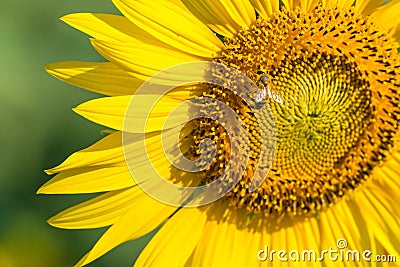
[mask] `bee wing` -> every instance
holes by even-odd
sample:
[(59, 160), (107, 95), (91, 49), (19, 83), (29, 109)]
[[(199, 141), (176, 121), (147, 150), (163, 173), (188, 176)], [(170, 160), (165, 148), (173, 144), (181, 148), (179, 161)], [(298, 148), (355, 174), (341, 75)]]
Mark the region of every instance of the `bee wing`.
[(284, 103), (283, 102), (282, 98), (281, 97), (278, 92), (277, 92), (270, 86), (268, 86), (268, 95), (271, 99), (280, 104)]

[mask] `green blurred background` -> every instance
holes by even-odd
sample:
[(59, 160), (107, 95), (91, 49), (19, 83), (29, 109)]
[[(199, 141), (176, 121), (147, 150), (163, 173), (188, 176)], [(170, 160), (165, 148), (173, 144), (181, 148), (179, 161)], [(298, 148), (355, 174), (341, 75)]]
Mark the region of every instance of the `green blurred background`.
[[(109, 0), (27, 1), (5, 1), (0, 9), (1, 57), (0, 90), (1, 99), (0, 112), (1, 121), (0, 134), (1, 150), (0, 159), (0, 207), (1, 211), (0, 230), (0, 267), (28, 266), (33, 267), (46, 267), (71, 266), (92, 247), (105, 229), (87, 230), (65, 230), (53, 228), (46, 223), (47, 219), (56, 213), (91, 196), (69, 196), (35, 195), (36, 190), (50, 178), (42, 171), (58, 164), (70, 154), (91, 144), (103, 136), (99, 133), (103, 128), (85, 120), (72, 112), (71, 108), (98, 95), (65, 84), (48, 75), (42, 67), (47, 63), (70, 60), (95, 61), (102, 60), (90, 45), (87, 36), (61, 22), (58, 18), (68, 13), (85, 12), (118, 13)], [(88, 266), (131, 266), (149, 236), (138, 240), (124, 244)]]

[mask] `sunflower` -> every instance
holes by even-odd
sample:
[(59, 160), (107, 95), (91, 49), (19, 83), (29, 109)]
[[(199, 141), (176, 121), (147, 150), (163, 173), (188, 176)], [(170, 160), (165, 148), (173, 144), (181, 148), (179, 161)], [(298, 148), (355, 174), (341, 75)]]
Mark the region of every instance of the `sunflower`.
[[(398, 51), (400, 36), (400, 1), (355, 0), (171, 0), (113, 0), (115, 5), (123, 15), (95, 14), (72, 14), (61, 18), (64, 22), (90, 35), (93, 47), (105, 58), (107, 62), (64, 62), (46, 65), (46, 69), (52, 75), (66, 82), (107, 96), (81, 104), (73, 110), (87, 119), (116, 130), (95, 144), (68, 157), (62, 164), (46, 172), (56, 175), (39, 189), (40, 194), (62, 194), (103, 193), (90, 200), (67, 209), (48, 220), (52, 226), (68, 229), (110, 227), (76, 266), (82, 266), (90, 263), (120, 244), (140, 237), (159, 227), (160, 229), (140, 254), (134, 266), (277, 266), (288, 264), (273, 258), (267, 249), (293, 251), (336, 249), (346, 247), (353, 250), (370, 251), (375, 255), (400, 255), (399, 229), (400, 149), (399, 137), (400, 101), (400, 57)], [(214, 182), (232, 162), (238, 165), (241, 158), (230, 153), (231, 143), (242, 142), (228, 137), (223, 124), (204, 117), (186, 124), (180, 132), (179, 147), (187, 159), (196, 160), (201, 154), (198, 148), (204, 138), (212, 141), (216, 148), (211, 163), (196, 174), (174, 169), (161, 156), (160, 140), (163, 130), (163, 120), (179, 101), (193, 97), (218, 100), (233, 109), (244, 126), (250, 148), (248, 162), (241, 171), (240, 180), (221, 198), (209, 204), (196, 207), (169, 205), (148, 195), (131, 175), (125, 147), (131, 147), (129, 158), (144, 157), (134, 149), (139, 145), (135, 137), (143, 132), (149, 159), (162, 177), (181, 185), (206, 185)], [(264, 181), (253, 191), (250, 186), (262, 149), (263, 136), (259, 133), (271, 126), (269, 119), (257, 120), (251, 105), (243, 104), (239, 95), (221, 86), (202, 83), (182, 85), (167, 93), (157, 104), (151, 114), (146, 128), (135, 127), (133, 137), (123, 141), (125, 113), (133, 96), (148, 78), (167, 68), (190, 62), (210, 62), (234, 68), (248, 77), (258, 86), (272, 90), (276, 97), (263, 96), (268, 108), (257, 112), (262, 115), (269, 111), (273, 114), (276, 138), (274, 160)], [(386, 266), (392, 263), (362, 260), (357, 262), (339, 261), (304, 262), (289, 259), (289, 265), (356, 266)], [(220, 113), (216, 108), (196, 110), (197, 115)], [(151, 92), (138, 98), (145, 104)], [(139, 169), (138, 173), (147, 174), (147, 168)]]

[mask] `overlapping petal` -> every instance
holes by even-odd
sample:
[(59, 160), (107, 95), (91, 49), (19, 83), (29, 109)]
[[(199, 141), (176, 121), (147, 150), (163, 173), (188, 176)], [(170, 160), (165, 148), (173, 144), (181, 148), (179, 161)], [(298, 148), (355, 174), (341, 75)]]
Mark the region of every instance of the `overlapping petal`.
[(133, 203), (127, 212), (118, 218), (114, 223), (103, 235), (94, 246), (91, 251), (86, 254), (77, 264), (76, 266), (83, 266), (93, 261), (106, 253), (115, 247), (124, 242), (138, 238), (148, 233), (153, 230), (165, 221), (176, 209), (176, 207), (169, 206), (156, 200), (155, 200), (142, 191), (141, 191), (137, 199)]
[(132, 42), (139, 42), (150, 43), (156, 45), (162, 42), (139, 27), (133, 24), (126, 18), (122, 16), (107, 14), (85, 13), (68, 14), (60, 19), (73, 27), (97, 39), (109, 41)]
[(400, 23), (399, 16), (400, 18), (400, 0), (393, 0), (388, 3), (379, 7), (371, 13), (371, 17), (373, 18), (375, 22), (383, 28), (389, 30), (387, 31), (392, 31), (392, 35), (393, 34), (395, 30), (396, 30)]
[(60, 62), (58, 63), (49, 64), (45, 67), (48, 73), (59, 79), (72, 85), (98, 93), (111, 96), (126, 95), (133, 94), (138, 87), (143, 83), (143, 80), (138, 78), (110, 62)]
[[(193, 251), (203, 233), (203, 228), (206, 221), (207, 217), (203, 210), (195, 208), (182, 208), (168, 220), (141, 253), (134, 266), (183, 266)], [(179, 253), (175, 252), (179, 249)]]
[(142, 197), (143, 193), (139, 187), (133, 187), (123, 190), (117, 190), (103, 194), (90, 200), (81, 203), (75, 206), (69, 208), (59, 213), (48, 220), (49, 224), (56, 227), (68, 229), (74, 229), (97, 228), (111, 225), (117, 221), (121, 216), (127, 212), (138, 198)]
[(96, 50), (105, 58), (117, 64), (123, 68), (134, 73), (138, 73), (150, 77), (161, 71), (170, 67), (188, 62), (202, 61), (202, 58), (174, 49), (167, 45), (156, 45), (144, 43), (127, 43), (106, 41), (102, 40), (92, 39), (92, 43)]
[(255, 20), (256, 19), (254, 9), (248, 1), (236, 0), (222, 0), (214, 1), (210, 0), (206, 1), (186, 0), (181, 0), (193, 14), (214, 31), (222, 35), (230, 38), (237, 34), (242, 29), (248, 29)]
[(102, 192), (116, 190), (133, 186), (135, 183), (126, 165), (122, 163), (122, 166), (112, 166), (108, 165), (92, 166), (85, 166), (63, 171), (44, 184), (38, 191), (37, 193), (44, 194), (72, 194), (89, 193)]
[[(191, 262), (192, 266), (255, 266), (254, 263), (257, 263), (257, 251), (261, 248), (262, 238), (262, 234), (261, 227), (254, 229), (245, 228), (241, 229), (238, 229), (234, 218), (226, 218), (225, 214), (230, 214), (227, 212), (227, 205), (218, 202), (213, 204), (212, 208), (212, 212), (215, 217), (208, 219), (204, 228), (203, 233), (195, 250)], [(250, 257), (252, 252), (254, 257)], [(236, 218), (240, 220), (241, 218)]]
[(262, 17), (266, 18), (270, 17), (274, 13), (279, 11), (279, 0), (250, 0), (250, 2), (257, 11)]
[(178, 0), (168, 1), (156, 0), (151, 2), (143, 0), (114, 0), (113, 2), (122, 13), (131, 21), (136, 25), (160, 40), (173, 47), (200, 57), (211, 58), (219, 51), (223, 48), (223, 45), (217, 37), (198, 19)]
[[(109, 97), (92, 100), (80, 105), (74, 109), (75, 112), (92, 121), (105, 126), (118, 130), (124, 130), (133, 133), (153, 132), (165, 129), (165, 121), (168, 115), (170, 122), (175, 122), (175, 124), (170, 126), (179, 126), (187, 122), (188, 118), (187, 112), (177, 113), (169, 116), (172, 110), (183, 102), (182, 101), (169, 97), (163, 97), (161, 101), (156, 104), (153, 101), (155, 96), (147, 95), (137, 95), (133, 114), (127, 109), (131, 102), (133, 96), (123, 96)], [(155, 105), (152, 111), (148, 114), (148, 108), (153, 106)], [(124, 123), (125, 120), (130, 121), (124, 129)], [(185, 104), (181, 105), (181, 109), (185, 111)], [(146, 122), (144, 127), (143, 121)]]
[(386, 1), (382, 0), (357, 0), (355, 5), (355, 9), (356, 11), (365, 15), (369, 15), (373, 12)]

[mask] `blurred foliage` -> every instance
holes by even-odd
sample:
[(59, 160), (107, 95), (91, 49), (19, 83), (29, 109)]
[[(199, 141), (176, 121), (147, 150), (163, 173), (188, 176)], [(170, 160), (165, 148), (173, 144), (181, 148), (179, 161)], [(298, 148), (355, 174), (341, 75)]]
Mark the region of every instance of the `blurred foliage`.
[[(0, 95), (1, 99), (0, 112), (1, 121), (0, 138), (2, 152), (0, 156), (0, 207), (1, 211), (0, 230), (0, 267), (28, 266), (32, 267), (61, 266), (71, 266), (92, 247), (105, 229), (68, 231), (54, 228), (46, 224), (46, 219), (60, 211), (91, 196), (51, 196), (34, 194), (38, 187), (51, 178), (42, 171), (58, 164), (70, 154), (91, 144), (102, 137), (100, 132), (103, 128), (88, 121), (73, 113), (71, 108), (98, 95), (65, 84), (48, 75), (42, 67), (47, 63), (68, 60), (97, 61), (102, 60), (90, 45), (87, 36), (61, 22), (58, 18), (68, 13), (83, 12), (118, 13), (109, 0), (85, 0), (53, 1), (38, 0), (34, 1), (3, 1), (0, 13), (1, 50)], [(148, 237), (125, 244), (88, 266), (131, 266)]]

